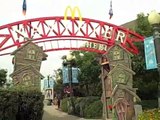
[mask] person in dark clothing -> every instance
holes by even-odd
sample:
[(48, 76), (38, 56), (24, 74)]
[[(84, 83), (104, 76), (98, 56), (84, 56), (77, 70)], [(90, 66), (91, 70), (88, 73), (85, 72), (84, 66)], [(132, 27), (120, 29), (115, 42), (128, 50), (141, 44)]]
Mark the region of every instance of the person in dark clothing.
[(60, 107), (61, 95), (59, 94), (57, 94), (57, 98), (58, 110)]

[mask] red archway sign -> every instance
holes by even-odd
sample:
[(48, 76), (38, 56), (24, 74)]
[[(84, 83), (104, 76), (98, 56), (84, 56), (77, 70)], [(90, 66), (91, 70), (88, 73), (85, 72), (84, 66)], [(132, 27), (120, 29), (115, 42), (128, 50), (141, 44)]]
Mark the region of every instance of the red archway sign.
[(116, 41), (119, 41), (122, 47), (135, 54), (137, 54), (138, 50), (134, 43), (143, 41), (144, 38), (140, 35), (134, 32), (119, 26), (114, 25), (106, 22), (87, 18), (82, 18), (82, 21), (75, 17), (74, 19), (71, 17), (67, 17), (67, 21), (66, 19), (65, 21), (63, 16), (61, 17), (46, 17), (24, 20), (8, 24), (0, 26), (0, 56), (9, 54), (18, 47), (24, 44), (27, 40), (28, 39), (30, 39), (35, 43), (40, 46), (43, 46), (43, 48), (45, 52), (61, 50), (80, 50), (91, 51), (99, 53), (103, 53), (107, 51), (110, 46), (114, 45)]

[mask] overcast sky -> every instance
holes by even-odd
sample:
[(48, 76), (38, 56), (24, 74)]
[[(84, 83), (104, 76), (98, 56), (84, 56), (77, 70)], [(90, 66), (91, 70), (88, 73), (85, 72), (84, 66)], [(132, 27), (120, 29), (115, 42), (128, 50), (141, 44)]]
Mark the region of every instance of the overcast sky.
[[(108, 14), (110, 6), (110, 0), (26, 0), (27, 2), (27, 15), (23, 17), (22, 10), (22, 6), (23, 0), (0, 0), (0, 26), (6, 24), (14, 22), (21, 20), (40, 17), (59, 16), (64, 16), (64, 12), (66, 7), (69, 5), (72, 7), (78, 6), (81, 12), (82, 16), (82, 17), (95, 19), (108, 22), (116, 25), (120, 25), (129, 21), (136, 19), (137, 14), (141, 12), (145, 13), (145, 15), (151, 11), (153, 10), (160, 11), (160, 0), (112, 0), (113, 15), (112, 19), (109, 19), (109, 15)], [(48, 60), (42, 63), (41, 73), (45, 76), (53, 73), (53, 70), (58, 68), (61, 67), (62, 62), (60, 58), (68, 52), (60, 51), (58, 52), (52, 52), (46, 53), (49, 55)], [(13, 67), (11, 63), (11, 58), (13, 58), (10, 55), (6, 56), (0, 56), (0, 68), (3, 68), (8, 69), (8, 74), (11, 74), (13, 71)]]

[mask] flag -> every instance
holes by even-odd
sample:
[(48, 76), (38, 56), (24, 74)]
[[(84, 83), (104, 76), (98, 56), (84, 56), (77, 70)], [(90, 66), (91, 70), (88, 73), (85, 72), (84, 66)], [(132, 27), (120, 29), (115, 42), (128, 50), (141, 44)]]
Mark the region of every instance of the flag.
[(109, 15), (110, 15), (109, 19), (111, 19), (113, 15), (112, 4), (112, 0), (110, 2), (110, 6)]
[(157, 62), (155, 49), (154, 40), (153, 36), (145, 38), (144, 42), (144, 46), (145, 56), (146, 68), (147, 70), (152, 69), (153, 69), (157, 68)]
[(23, 0), (22, 10), (24, 17), (26, 15), (27, 5), (26, 4), (26, 0)]

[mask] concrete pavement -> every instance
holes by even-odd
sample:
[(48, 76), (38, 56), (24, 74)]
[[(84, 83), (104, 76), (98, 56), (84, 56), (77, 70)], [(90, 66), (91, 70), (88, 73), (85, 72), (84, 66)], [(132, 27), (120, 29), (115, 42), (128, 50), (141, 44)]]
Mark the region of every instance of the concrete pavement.
[(69, 115), (68, 114), (57, 109), (57, 106), (52, 106), (54, 105), (48, 106), (45, 105), (44, 107), (44, 111), (43, 120), (84, 120), (80, 118), (75, 116)]
[[(43, 118), (42, 120), (86, 120), (86, 119), (78, 117), (77, 116), (69, 115), (68, 114), (57, 109), (57, 106), (54, 105), (53, 107), (53, 105), (49, 106), (45, 105), (44, 107), (44, 111)], [(97, 119), (87, 119), (88, 120), (99, 120)]]

